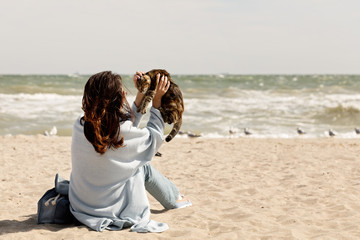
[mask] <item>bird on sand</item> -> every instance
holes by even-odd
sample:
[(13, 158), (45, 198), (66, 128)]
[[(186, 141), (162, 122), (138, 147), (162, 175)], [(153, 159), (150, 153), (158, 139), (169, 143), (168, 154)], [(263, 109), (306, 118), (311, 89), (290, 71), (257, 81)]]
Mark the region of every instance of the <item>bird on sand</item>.
[(187, 132), (187, 136), (191, 138), (195, 138), (200, 137), (202, 136), (200, 134), (190, 133), (192, 132)]
[(201, 137), (201, 134), (197, 134), (187, 131), (181, 131), (181, 130), (177, 133), (180, 135), (185, 135), (185, 133), (188, 137), (193, 138)]
[(237, 132), (235, 130), (231, 129), (229, 129), (229, 133), (231, 134), (235, 134)]
[(297, 129), (297, 133), (300, 135), (306, 134), (306, 132), (299, 127)]
[(53, 126), (51, 130), (49, 131), (51, 132), (45, 131), (44, 134), (46, 136), (55, 136), (57, 134), (57, 130), (56, 126)]
[(330, 137), (332, 137), (336, 136), (336, 133), (331, 129), (329, 129), (328, 133)]
[(244, 134), (247, 135), (251, 135), (252, 134), (248, 128), (244, 128)]
[(355, 132), (356, 134), (360, 134), (360, 129), (359, 128), (355, 128)]

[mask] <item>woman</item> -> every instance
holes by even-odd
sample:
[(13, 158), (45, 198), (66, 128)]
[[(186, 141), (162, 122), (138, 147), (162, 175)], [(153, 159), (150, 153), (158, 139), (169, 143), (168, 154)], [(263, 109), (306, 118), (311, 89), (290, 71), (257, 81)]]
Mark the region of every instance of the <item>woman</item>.
[[(163, 142), (164, 122), (158, 109), (161, 104), (161, 99), (168, 89), (170, 84), (166, 77), (157, 75), (158, 86), (150, 111), (150, 118), (145, 128), (138, 128), (142, 115), (136, 111), (144, 95), (138, 91), (134, 104), (130, 107), (126, 99), (126, 93), (123, 88), (120, 75), (107, 71), (96, 74), (89, 78), (85, 86), (82, 105), (85, 115), (76, 120), (73, 131), (71, 152), (72, 156), (72, 169), (69, 192), (70, 209), (74, 216), (81, 222), (94, 230), (101, 231), (105, 229), (115, 230), (130, 227), (132, 231), (141, 232), (162, 232), (169, 228), (166, 223), (159, 223), (149, 219), (150, 209), (145, 189), (152, 195), (167, 209), (186, 207), (191, 205), (190, 201), (182, 199), (176, 186), (149, 164)], [(136, 81), (143, 73), (137, 71), (133, 78), (136, 87)]]

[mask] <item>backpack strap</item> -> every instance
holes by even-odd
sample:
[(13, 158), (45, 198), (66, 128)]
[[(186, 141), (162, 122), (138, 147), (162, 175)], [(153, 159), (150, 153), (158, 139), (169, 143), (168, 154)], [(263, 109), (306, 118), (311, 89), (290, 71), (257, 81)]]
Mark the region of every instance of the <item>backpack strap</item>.
[(63, 195), (68, 196), (69, 188), (69, 183), (71, 183), (67, 180), (66, 180), (63, 178), (57, 173), (55, 177), (55, 189), (57, 193)]
[(50, 201), (53, 206), (56, 205), (56, 202), (61, 195), (62, 194), (58, 194), (57, 196), (50, 198), (44, 203), (45, 206), (49, 206), (50, 203)]

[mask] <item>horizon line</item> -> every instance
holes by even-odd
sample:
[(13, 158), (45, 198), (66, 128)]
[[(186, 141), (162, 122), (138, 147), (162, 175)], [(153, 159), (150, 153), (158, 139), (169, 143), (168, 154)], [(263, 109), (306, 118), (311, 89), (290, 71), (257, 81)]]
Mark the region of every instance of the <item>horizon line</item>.
[[(360, 75), (360, 73), (231, 73), (221, 72), (219, 73), (171, 73), (171, 75), (185, 75), (183, 76), (190, 75), (245, 75), (243, 76), (250, 75), (295, 75), (299, 76), (314, 75)], [(55, 76), (55, 75), (59, 76), (63, 75), (64, 76), (90, 76), (96, 73), (83, 73), (75, 72), (73, 73), (0, 73), (0, 76), (9, 76), (20, 75), (20, 76), (24, 75), (28, 75), (37, 76), (35, 75), (44, 76)], [(114, 71), (111, 72), (116, 73), (122, 75), (133, 75), (133, 73), (121, 73)]]

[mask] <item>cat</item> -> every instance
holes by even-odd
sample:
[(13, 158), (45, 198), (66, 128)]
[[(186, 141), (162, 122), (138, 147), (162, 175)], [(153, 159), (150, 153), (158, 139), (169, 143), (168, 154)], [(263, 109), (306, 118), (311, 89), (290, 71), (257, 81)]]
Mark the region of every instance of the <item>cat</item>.
[(159, 72), (161, 76), (166, 76), (170, 82), (170, 86), (168, 90), (162, 97), (161, 102), (161, 106), (159, 109), (163, 118), (164, 122), (170, 124), (174, 123), (172, 130), (166, 138), (166, 142), (171, 141), (179, 131), (181, 127), (182, 123), (182, 115), (184, 111), (184, 104), (181, 90), (180, 89), (177, 84), (175, 84), (170, 75), (166, 70), (160, 69), (154, 69), (142, 75), (137, 81), (137, 88), (140, 92), (145, 93), (145, 95), (137, 111), (142, 113), (142, 114), (146, 113), (146, 109), (149, 104), (152, 100), (155, 94), (155, 90), (157, 86), (156, 81), (156, 77)]

